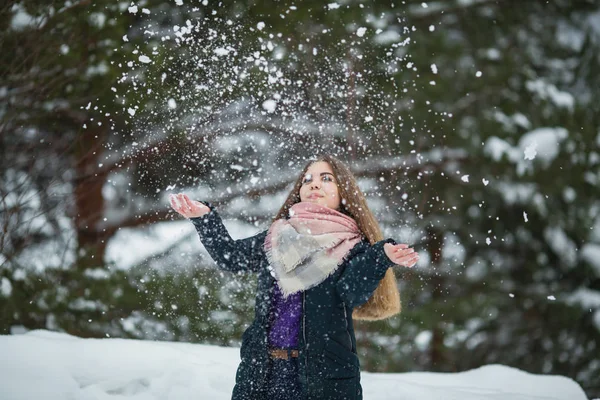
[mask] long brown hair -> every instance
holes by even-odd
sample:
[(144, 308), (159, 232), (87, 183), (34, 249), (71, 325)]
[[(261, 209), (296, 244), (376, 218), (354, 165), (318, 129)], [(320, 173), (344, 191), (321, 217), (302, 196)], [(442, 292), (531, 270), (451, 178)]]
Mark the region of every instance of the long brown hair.
[[(354, 219), (360, 230), (369, 242), (373, 244), (383, 239), (383, 234), (373, 214), (368, 207), (365, 196), (359, 188), (355, 177), (348, 167), (340, 160), (329, 154), (323, 154), (307, 163), (296, 181), (292, 190), (277, 214), (273, 220), (287, 218), (289, 210), (292, 206), (300, 201), (300, 190), (305, 173), (313, 163), (321, 161), (327, 162), (331, 166), (341, 199), (340, 211)], [(359, 320), (379, 320), (388, 318), (400, 312), (401, 308), (399, 291), (393, 270), (389, 268), (368, 302), (353, 310), (353, 318)]]

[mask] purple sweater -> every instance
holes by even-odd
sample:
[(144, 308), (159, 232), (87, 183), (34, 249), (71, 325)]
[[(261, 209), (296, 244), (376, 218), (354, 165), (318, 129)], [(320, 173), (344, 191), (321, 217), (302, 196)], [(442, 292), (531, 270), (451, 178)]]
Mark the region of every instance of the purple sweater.
[(295, 293), (284, 299), (282, 294), (277, 284), (275, 284), (274, 291), (273, 302), (270, 315), (269, 344), (270, 348), (289, 349), (298, 349), (298, 335), (300, 327), (300, 322), (302, 311), (302, 292)]

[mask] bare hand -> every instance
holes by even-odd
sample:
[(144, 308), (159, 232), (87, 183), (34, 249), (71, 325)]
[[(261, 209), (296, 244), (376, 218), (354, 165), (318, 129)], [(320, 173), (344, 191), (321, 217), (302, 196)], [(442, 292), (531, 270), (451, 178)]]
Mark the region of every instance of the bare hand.
[(178, 213), (186, 218), (193, 218), (202, 216), (206, 214), (210, 211), (210, 208), (200, 202), (191, 200), (187, 195), (180, 193), (178, 194), (171, 194), (169, 197), (170, 204), (173, 209)]
[(396, 264), (407, 267), (413, 267), (417, 262), (420, 256), (415, 251), (406, 244), (399, 244), (393, 245), (390, 243), (384, 243), (384, 250), (389, 259)]

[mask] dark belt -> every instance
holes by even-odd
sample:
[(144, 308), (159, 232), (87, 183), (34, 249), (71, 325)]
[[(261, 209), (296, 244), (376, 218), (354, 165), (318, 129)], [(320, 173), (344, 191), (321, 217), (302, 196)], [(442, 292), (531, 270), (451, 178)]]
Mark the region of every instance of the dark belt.
[(284, 349), (271, 349), (269, 350), (269, 354), (270, 358), (287, 360), (291, 358), (297, 358), (298, 356), (298, 350)]

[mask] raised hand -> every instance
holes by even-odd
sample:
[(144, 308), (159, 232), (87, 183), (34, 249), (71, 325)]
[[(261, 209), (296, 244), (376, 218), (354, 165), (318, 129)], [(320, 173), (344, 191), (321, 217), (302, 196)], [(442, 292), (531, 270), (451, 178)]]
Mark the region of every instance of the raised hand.
[(393, 245), (390, 243), (384, 243), (384, 250), (389, 259), (396, 264), (407, 267), (413, 267), (417, 262), (420, 256), (415, 251), (406, 244), (399, 244)]
[(173, 209), (178, 213), (186, 218), (193, 218), (202, 216), (206, 214), (210, 211), (210, 208), (200, 202), (191, 200), (187, 195), (180, 193), (178, 194), (171, 194), (169, 197), (170, 204)]

